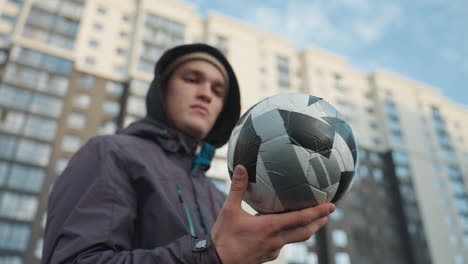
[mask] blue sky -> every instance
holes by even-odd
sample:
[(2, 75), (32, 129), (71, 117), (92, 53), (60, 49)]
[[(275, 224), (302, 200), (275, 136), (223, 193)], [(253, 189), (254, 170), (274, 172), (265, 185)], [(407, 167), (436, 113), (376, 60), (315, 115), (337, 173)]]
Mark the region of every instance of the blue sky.
[(210, 11), (216, 11), (261, 29), (281, 36), (293, 41), (299, 50), (305, 46), (316, 46), (331, 51), (347, 58), (350, 64), (366, 73), (379, 69), (395, 73), (437, 88), (446, 97), (468, 108), (468, 0), (413, 0), (409, 1), (397, 0), (273, 0), (220, 0), (216, 1), (198, 0), (184, 0), (197, 7), (198, 13), (203, 17)]

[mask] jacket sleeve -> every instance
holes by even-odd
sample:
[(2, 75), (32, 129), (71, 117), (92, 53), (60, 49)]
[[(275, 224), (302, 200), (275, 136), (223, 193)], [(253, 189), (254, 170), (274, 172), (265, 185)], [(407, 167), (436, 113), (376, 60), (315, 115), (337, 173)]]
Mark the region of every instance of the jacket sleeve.
[(122, 263), (219, 263), (215, 248), (211, 243), (210, 235), (195, 240), (189, 235), (183, 236), (167, 245), (151, 249), (132, 249), (132, 241), (135, 231), (135, 220), (137, 213), (137, 197), (126, 169), (127, 165), (121, 149), (110, 139), (105, 137), (99, 137), (92, 140), (75, 155), (66, 169), (56, 182), (49, 198), (48, 217), (44, 240), (44, 247), (42, 263)]

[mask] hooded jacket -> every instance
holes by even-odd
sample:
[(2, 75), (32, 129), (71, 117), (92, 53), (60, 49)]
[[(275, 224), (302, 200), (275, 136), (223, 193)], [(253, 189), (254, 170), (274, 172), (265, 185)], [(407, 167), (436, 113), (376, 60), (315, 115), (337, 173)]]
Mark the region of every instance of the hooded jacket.
[[(224, 57), (218, 50), (203, 44), (182, 45), (167, 51), (158, 62), (155, 69), (155, 79), (151, 84), (147, 97), (147, 118), (133, 123), (114, 135), (99, 136), (92, 139), (75, 154), (62, 174), (57, 180), (51, 193), (49, 199), (42, 263), (211, 263), (220, 263), (209, 233), (225, 199), (225, 194), (219, 191), (205, 175), (213, 154), (210, 150), (211, 145), (218, 147), (226, 143), (240, 113), (240, 101), (238, 85), (233, 71)], [(205, 141), (211, 144), (205, 144), (171, 127), (163, 110), (160, 75), (170, 60), (192, 51), (203, 51), (215, 56), (224, 64), (229, 75), (229, 92), (222, 111)], [(202, 146), (204, 151), (196, 151)]]

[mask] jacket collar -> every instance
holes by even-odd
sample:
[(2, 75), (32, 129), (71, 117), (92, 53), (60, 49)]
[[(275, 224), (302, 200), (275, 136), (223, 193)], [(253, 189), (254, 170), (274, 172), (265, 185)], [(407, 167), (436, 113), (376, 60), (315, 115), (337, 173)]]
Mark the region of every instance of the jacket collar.
[(165, 151), (174, 153), (178, 152), (187, 155), (194, 156), (196, 152), (198, 144), (202, 143), (190, 136), (179, 131), (169, 127), (153, 119), (145, 118), (131, 123), (128, 127), (117, 132), (119, 134), (127, 134), (149, 139), (154, 140), (159, 143), (159, 144)]

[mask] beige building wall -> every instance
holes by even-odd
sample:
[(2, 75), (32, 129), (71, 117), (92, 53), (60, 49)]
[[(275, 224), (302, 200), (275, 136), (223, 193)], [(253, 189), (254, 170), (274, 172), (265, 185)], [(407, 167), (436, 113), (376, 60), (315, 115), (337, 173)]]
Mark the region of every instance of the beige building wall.
[[(468, 135), (462, 118), (468, 114), (468, 110), (458, 106), (447, 100), (434, 88), (405, 78), (397, 75), (384, 72), (375, 72), (373, 76), (379, 95), (379, 104), (384, 105), (385, 98), (392, 97), (398, 110), (402, 132), (405, 140), (403, 146), (387, 140), (389, 148), (395, 151), (405, 151), (409, 154), (412, 179), (424, 226), (429, 249), (434, 263), (454, 263), (454, 256), (461, 255), (468, 260), (468, 241), (463, 242), (466, 236), (458, 219), (459, 214), (455, 205), (454, 194), (451, 189), (449, 176), (445, 167), (452, 164), (459, 166), (461, 170), (468, 160), (463, 160), (463, 156), (468, 149), (462, 135)], [(448, 160), (441, 154), (432, 116), (431, 106), (437, 106), (445, 122), (447, 131), (452, 139), (452, 146), (457, 150), (457, 160)], [(389, 130), (384, 113), (381, 113), (383, 122), (386, 127), (385, 134), (386, 139), (390, 139)]]

